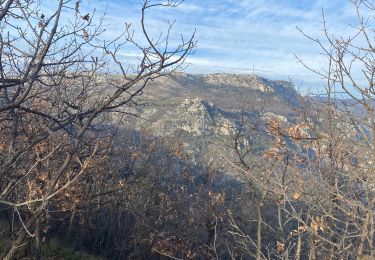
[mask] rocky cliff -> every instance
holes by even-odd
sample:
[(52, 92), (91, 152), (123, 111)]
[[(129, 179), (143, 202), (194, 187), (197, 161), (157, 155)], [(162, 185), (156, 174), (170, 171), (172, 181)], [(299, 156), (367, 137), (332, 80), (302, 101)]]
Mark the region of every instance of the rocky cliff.
[[(166, 77), (159, 78), (148, 86), (145, 95), (145, 106), (137, 107), (137, 111), (131, 111), (138, 114), (140, 118), (132, 118), (127, 126), (139, 131), (146, 131), (156, 137), (168, 138), (181, 141), (186, 152), (191, 155), (193, 160), (204, 160), (212, 163), (218, 155), (214, 151), (227, 145), (233, 145), (233, 139), (239, 130), (256, 126), (265, 131), (267, 122), (275, 119), (287, 124), (289, 119), (293, 117), (293, 108), (298, 106), (300, 97), (289, 82), (268, 80), (255, 75), (218, 74), (200, 75), (195, 75), (180, 73), (176, 73)], [(256, 142), (258, 146), (266, 147), (269, 140), (266, 136), (255, 135), (242, 138), (243, 145)]]

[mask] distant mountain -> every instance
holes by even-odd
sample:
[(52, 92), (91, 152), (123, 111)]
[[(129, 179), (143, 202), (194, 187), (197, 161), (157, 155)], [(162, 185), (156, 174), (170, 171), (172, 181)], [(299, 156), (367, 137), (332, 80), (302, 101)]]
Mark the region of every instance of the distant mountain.
[[(294, 109), (298, 108), (301, 97), (294, 89), (291, 83), (283, 81), (273, 81), (254, 75), (243, 75), (220, 73), (216, 74), (196, 75), (181, 73), (175, 73), (171, 75), (156, 79), (148, 86), (145, 92), (145, 106), (135, 107), (133, 113), (139, 114), (139, 118), (132, 118), (127, 127), (140, 131), (146, 131), (156, 137), (170, 138), (174, 141), (178, 140), (182, 142), (184, 150), (190, 155), (193, 161), (203, 160), (210, 163), (217, 163), (218, 157), (217, 148), (227, 145), (233, 145), (235, 133), (240, 129), (256, 125), (265, 132), (267, 121), (277, 119), (287, 124), (294, 118)], [(250, 143), (257, 143), (257, 146), (266, 149), (270, 140), (267, 136), (256, 135), (243, 138), (243, 146)]]
[(198, 98), (213, 103), (217, 107), (228, 110), (233, 109), (235, 110), (259, 107), (266, 107), (270, 112), (285, 113), (290, 112), (290, 106), (298, 106), (300, 97), (290, 82), (269, 80), (252, 74), (229, 74), (225, 73), (207, 74), (196, 74), (174, 73), (171, 75), (160, 78), (151, 83), (146, 92), (151, 100), (191, 98)]

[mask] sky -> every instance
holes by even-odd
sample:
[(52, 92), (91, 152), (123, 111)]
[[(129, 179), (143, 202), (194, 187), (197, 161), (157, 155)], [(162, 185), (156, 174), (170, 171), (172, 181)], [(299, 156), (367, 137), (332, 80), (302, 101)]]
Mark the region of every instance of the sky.
[[(189, 65), (186, 71), (190, 73), (212, 73), (217, 72), (240, 73), (255, 73), (271, 79), (291, 80), (297, 85), (301, 85), (306, 89), (322, 83), (319, 77), (297, 62), (296, 55), (314, 69), (323, 70), (327, 67), (327, 62), (318, 46), (302, 35), (296, 27), (300, 28), (311, 37), (323, 39), (324, 35), (322, 29), (322, 9), (324, 11), (330, 33), (338, 35), (350, 35), (354, 29), (350, 26), (358, 23), (352, 3), (348, 0), (186, 0), (176, 8), (160, 8), (150, 11), (147, 15), (147, 27), (156, 35), (167, 28), (163, 19), (176, 20), (174, 28), (175, 36), (181, 33), (187, 37), (196, 29), (197, 47), (187, 61)], [(82, 4), (87, 8), (96, 8), (98, 13), (107, 7), (107, 12), (109, 27), (107, 34), (115, 34), (123, 28), (125, 22), (132, 22), (136, 31), (140, 18), (140, 0), (81, 0)], [(137, 55), (130, 50), (124, 50), (124, 58)]]

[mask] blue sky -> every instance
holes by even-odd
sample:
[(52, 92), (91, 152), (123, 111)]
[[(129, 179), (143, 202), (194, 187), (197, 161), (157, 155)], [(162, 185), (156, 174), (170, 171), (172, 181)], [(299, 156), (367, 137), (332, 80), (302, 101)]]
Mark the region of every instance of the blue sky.
[[(338, 35), (349, 35), (353, 29), (348, 24), (356, 24), (356, 19), (353, 7), (349, 0), (187, 0), (178, 7), (173, 9), (157, 9), (150, 12), (148, 17), (147, 24), (155, 34), (166, 28), (162, 19), (176, 19), (175, 29), (176, 35), (181, 32), (188, 36), (196, 27), (197, 33), (198, 47), (188, 61), (190, 65), (186, 72), (195, 73), (230, 72), (235, 73), (252, 73), (254, 67), (255, 73), (274, 79), (291, 79), (297, 84), (303, 81), (305, 89), (319, 82), (319, 77), (311, 73), (298, 63), (294, 55), (298, 56), (315, 69), (324, 69), (327, 63), (321, 55), (318, 47), (301, 35), (296, 28), (297, 25), (314, 38), (323, 38), (322, 27), (322, 7), (325, 11), (326, 17), (330, 31)], [(140, 18), (140, 0), (116, 0), (112, 1), (98, 0), (82, 0), (82, 5), (88, 8), (96, 8), (100, 12), (107, 4), (110, 27), (108, 34), (116, 34), (126, 21), (135, 24), (135, 30)], [(136, 55), (130, 50), (124, 50), (123, 57), (131, 57)]]

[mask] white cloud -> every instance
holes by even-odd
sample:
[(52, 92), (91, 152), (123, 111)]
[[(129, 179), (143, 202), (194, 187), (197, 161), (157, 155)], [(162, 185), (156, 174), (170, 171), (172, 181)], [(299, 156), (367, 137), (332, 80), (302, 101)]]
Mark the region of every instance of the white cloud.
[[(298, 63), (294, 55), (298, 55), (314, 68), (319, 69), (324, 69), (326, 65), (324, 58), (319, 55), (320, 49), (312, 42), (306, 39), (296, 28), (297, 25), (314, 38), (324, 39), (324, 35), (322, 31), (322, 7), (326, 10), (326, 17), (330, 31), (338, 35), (350, 35), (354, 29), (347, 24), (356, 24), (355, 13), (349, 0), (298, 0), (216, 0), (187, 0), (175, 9), (158, 9), (148, 12), (147, 24), (155, 38), (165, 26), (163, 19), (177, 20), (171, 44), (177, 43), (179, 32), (189, 36), (196, 26), (197, 32), (198, 47), (193, 56), (187, 60), (192, 64), (187, 68), (188, 72), (203, 73), (222, 71), (243, 73), (252, 72), (253, 65), (256, 72), (271, 78), (278, 77), (285, 80), (290, 77), (307, 82), (319, 82), (319, 77), (311, 73)], [(109, 2), (109, 16), (113, 27), (105, 34), (110, 35), (119, 32), (126, 20), (133, 22), (137, 38), (142, 41), (141, 35), (137, 33), (139, 29), (140, 1), (130, 0), (125, 2), (119, 0)], [(104, 8), (106, 1), (90, 0), (91, 7), (99, 3), (100, 8)]]

